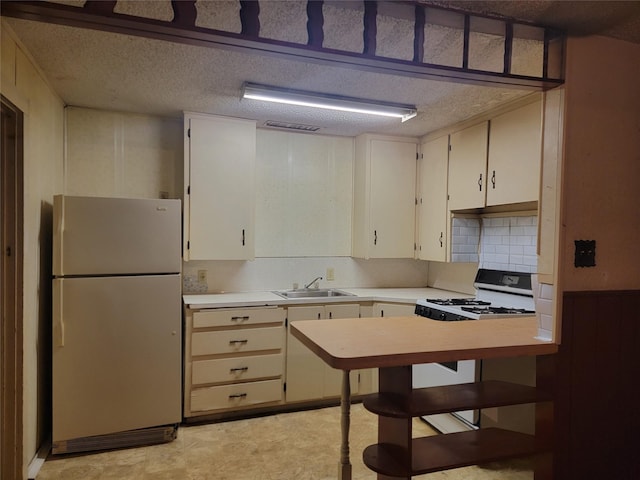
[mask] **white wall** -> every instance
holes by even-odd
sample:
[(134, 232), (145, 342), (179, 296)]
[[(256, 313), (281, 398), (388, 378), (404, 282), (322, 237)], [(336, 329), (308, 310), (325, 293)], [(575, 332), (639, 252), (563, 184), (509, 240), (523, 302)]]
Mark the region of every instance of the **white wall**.
[(96, 110), (70, 106), (66, 108), (66, 148), (64, 193), (70, 195), (109, 196), (140, 198), (182, 198), (182, 119)]
[[(365, 260), (346, 257), (290, 257), (286, 258), (257, 258), (253, 261), (192, 261), (183, 263), (183, 275), (197, 278), (198, 269), (207, 269), (208, 285), (207, 291), (214, 293), (226, 291), (260, 291), (292, 288), (296, 282), (301, 287), (318, 276), (325, 277), (318, 283), (321, 288), (392, 287), (423, 287), (427, 285), (428, 275), (428, 262), (408, 259), (373, 259)], [(334, 268), (335, 281), (326, 281), (326, 268)]]
[[(322, 281), (321, 285), (334, 288), (349, 287), (421, 287), (427, 284), (428, 262), (409, 260), (358, 260), (350, 258), (353, 139), (259, 130), (256, 225), (256, 260), (250, 262), (236, 261), (184, 262), (183, 274), (195, 276), (200, 268), (208, 271), (208, 292), (266, 290), (291, 288), (294, 282), (301, 286), (317, 276), (326, 276), (326, 269), (330, 267), (335, 270), (335, 280), (331, 282)], [(181, 198), (183, 141), (181, 120), (134, 114), (68, 107), (66, 111), (67, 132), (66, 137), (65, 194), (89, 195), (158, 197), (160, 191), (169, 190), (171, 198)], [(278, 218), (288, 215), (290, 220), (285, 224)], [(334, 177), (337, 188), (328, 188)], [(312, 231), (311, 238), (302, 230)]]
[(53, 195), (62, 191), (63, 151), (63, 102), (50, 87), (27, 52), (19, 43), (8, 25), (2, 20), (2, 71), (0, 88), (3, 95), (24, 112), (24, 249), (23, 316), (23, 373), (24, 385), (23, 424), (23, 477), (26, 478), (26, 470), (41, 444), (49, 434), (50, 382), (51, 268), (52, 201)]
[(263, 129), (258, 129), (256, 137), (256, 177), (255, 257), (328, 256), (349, 256), (351, 252), (351, 212), (353, 201), (353, 168), (354, 142), (352, 138), (286, 132)]

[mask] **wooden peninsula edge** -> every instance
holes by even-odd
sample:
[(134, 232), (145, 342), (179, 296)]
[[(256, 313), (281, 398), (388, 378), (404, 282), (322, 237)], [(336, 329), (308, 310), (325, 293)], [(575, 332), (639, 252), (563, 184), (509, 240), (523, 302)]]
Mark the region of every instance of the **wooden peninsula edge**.
[[(291, 322), (291, 333), (329, 365), (344, 372), (342, 399), (342, 442), (338, 479), (351, 480), (348, 438), (350, 406), (349, 372), (354, 369), (379, 368), (379, 392), (363, 399), (364, 408), (378, 415), (378, 443), (366, 448), (362, 455), (365, 465), (377, 473), (378, 480), (409, 479), (416, 475), (521, 456), (551, 452), (553, 382), (549, 377), (557, 344), (535, 338), (538, 326), (536, 317), (521, 317), (445, 322), (412, 316), (408, 317), (362, 318)], [(535, 355), (538, 359), (538, 387), (532, 387), (497, 381), (484, 381), (460, 385), (412, 389), (412, 366), (416, 364), (474, 359), (504, 358)], [(425, 415), (523, 403), (537, 403), (536, 436), (497, 428), (490, 428), (422, 438), (412, 438), (412, 418)], [(536, 463), (536, 479), (550, 479), (550, 453)]]

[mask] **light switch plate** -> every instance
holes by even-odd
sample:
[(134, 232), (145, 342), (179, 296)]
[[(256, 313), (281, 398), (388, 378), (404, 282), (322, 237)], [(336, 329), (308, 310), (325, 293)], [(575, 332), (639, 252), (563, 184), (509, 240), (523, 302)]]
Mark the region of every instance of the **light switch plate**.
[(202, 284), (206, 284), (207, 282), (207, 270), (198, 270), (198, 282)]
[(329, 281), (334, 281), (335, 279), (335, 275), (334, 268), (332, 267), (328, 267), (326, 271), (326, 280)]

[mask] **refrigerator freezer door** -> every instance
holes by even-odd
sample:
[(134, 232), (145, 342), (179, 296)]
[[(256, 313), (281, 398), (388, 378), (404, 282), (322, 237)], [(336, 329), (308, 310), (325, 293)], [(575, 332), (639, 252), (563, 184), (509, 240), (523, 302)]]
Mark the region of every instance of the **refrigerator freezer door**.
[(179, 200), (153, 199), (138, 199), (66, 196), (59, 195), (54, 197), (54, 247), (53, 276), (131, 274), (176, 273), (181, 271), (181, 205)]
[(181, 322), (180, 275), (153, 276), (68, 278), (54, 280), (53, 385), (53, 442), (181, 422)]

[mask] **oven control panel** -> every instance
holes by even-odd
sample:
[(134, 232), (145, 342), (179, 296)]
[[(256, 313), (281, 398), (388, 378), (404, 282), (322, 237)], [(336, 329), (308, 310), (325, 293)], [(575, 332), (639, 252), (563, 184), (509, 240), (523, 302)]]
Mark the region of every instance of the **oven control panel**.
[(428, 306), (418, 304), (415, 309), (415, 313), (420, 316), (431, 319), (435, 320), (446, 321), (452, 321), (469, 320), (470, 318), (465, 316), (454, 313), (448, 312), (435, 308)]
[(479, 269), (476, 275), (474, 285), (477, 288), (484, 288), (523, 294), (530, 294), (531, 288), (531, 273), (525, 273), (497, 270)]

